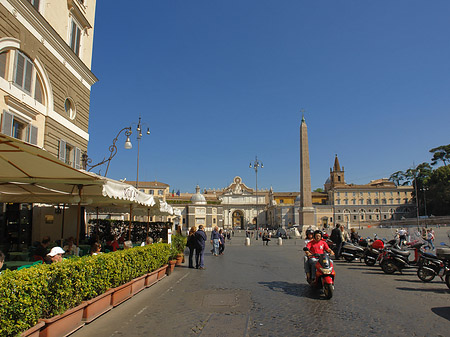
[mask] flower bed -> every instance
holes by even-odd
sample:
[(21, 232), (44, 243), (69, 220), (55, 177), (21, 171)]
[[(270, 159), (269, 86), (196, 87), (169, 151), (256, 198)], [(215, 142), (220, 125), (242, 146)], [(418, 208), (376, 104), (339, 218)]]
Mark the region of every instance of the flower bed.
[(15, 336), (33, 326), (41, 319), (47, 319), (63, 313), (87, 300), (94, 298), (112, 288), (118, 287), (134, 279), (157, 269), (167, 263), (170, 247), (166, 244), (155, 244), (122, 251), (113, 252), (96, 256), (68, 259), (52, 265), (42, 265), (18, 271), (4, 271), (0, 278), (0, 315), (2, 322), (0, 326), (0, 336)]

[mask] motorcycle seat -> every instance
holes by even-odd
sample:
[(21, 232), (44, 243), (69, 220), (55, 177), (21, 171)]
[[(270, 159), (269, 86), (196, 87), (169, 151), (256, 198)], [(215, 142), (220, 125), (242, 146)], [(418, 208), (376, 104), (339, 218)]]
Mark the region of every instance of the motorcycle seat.
[(406, 257), (410, 255), (410, 251), (406, 251), (400, 250), (393, 248), (391, 248), (392, 252), (393, 252), (399, 255)]
[(425, 252), (421, 254), (424, 255), (422, 256), (433, 259), (438, 259), (438, 257), (434, 254), (426, 252)]

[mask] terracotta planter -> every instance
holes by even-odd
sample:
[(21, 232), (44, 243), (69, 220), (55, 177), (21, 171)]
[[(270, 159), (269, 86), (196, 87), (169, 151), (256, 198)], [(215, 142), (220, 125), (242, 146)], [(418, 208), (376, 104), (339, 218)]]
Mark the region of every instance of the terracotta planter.
[(111, 304), (114, 308), (115, 307), (131, 297), (132, 297), (132, 287), (133, 281), (131, 281), (127, 283), (114, 289), (114, 291), (111, 298)]
[(43, 321), (39, 321), (36, 325), (25, 331), (20, 334), (21, 337), (38, 337), (40, 333), (41, 328), (45, 326), (45, 324)]
[(114, 294), (114, 289), (112, 289), (107, 291), (107, 292), (88, 301), (87, 300), (87, 305), (84, 309), (83, 316), (83, 321), (86, 323), (90, 323), (98, 317), (112, 309), (111, 300), (113, 292)]
[(167, 269), (167, 275), (170, 275), (173, 271), (175, 267), (177, 260), (169, 260), (169, 267)]
[(149, 287), (154, 284), (158, 281), (158, 271), (156, 270), (146, 275), (145, 282), (145, 287)]
[(184, 258), (184, 254), (178, 254), (176, 260), (176, 266), (180, 266), (182, 263)]
[(145, 288), (146, 275), (143, 275), (143, 276), (133, 279), (132, 288), (132, 295), (134, 295), (136, 294)]
[(85, 308), (88, 302), (84, 302), (76, 307), (71, 309), (60, 315), (55, 316), (49, 319), (42, 319), (41, 321), (45, 323), (45, 327), (41, 329), (39, 336), (42, 337), (59, 337), (66, 336), (72, 333), (80, 328), (85, 324), (82, 320), (84, 308)]
[(157, 269), (158, 275), (158, 281), (165, 277), (166, 277), (168, 266), (167, 264), (161, 267), (162, 268)]

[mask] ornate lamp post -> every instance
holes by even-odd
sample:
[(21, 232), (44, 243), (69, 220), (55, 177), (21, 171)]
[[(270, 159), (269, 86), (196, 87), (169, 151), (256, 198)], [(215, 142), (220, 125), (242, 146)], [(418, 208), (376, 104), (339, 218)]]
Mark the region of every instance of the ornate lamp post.
[[(254, 161), (249, 163), (249, 168), (253, 168), (255, 172), (256, 180), (256, 228), (258, 231), (258, 194), (257, 181), (258, 168), (262, 168), (264, 167), (262, 162), (258, 161), (257, 155)], [(257, 238), (258, 234), (258, 232), (256, 235)]]
[(107, 167), (104, 176), (106, 177), (108, 172), (109, 166), (111, 161), (117, 153), (117, 148), (116, 143), (121, 133), (125, 131), (126, 140), (124, 145), (125, 149), (132, 149), (132, 144), (130, 140), (130, 137), (132, 133), (131, 127), (125, 127), (118, 132), (117, 136), (113, 139), (113, 143), (109, 148), (110, 154), (108, 158), (105, 157), (102, 161), (94, 165), (91, 165), (92, 159), (88, 157), (87, 153), (83, 153), (82, 157), (83, 167), (85, 170), (90, 171), (96, 167), (103, 165), (107, 162)]
[[(143, 123), (141, 123), (141, 117), (139, 117), (139, 121), (138, 121), (136, 129), (137, 133), (138, 150), (137, 153), (137, 169), (136, 182), (135, 187), (138, 188), (139, 176), (139, 165), (140, 147), (140, 141), (142, 137), (142, 126), (147, 124)], [(148, 126), (147, 129), (146, 134), (149, 135), (150, 135), (150, 131)]]

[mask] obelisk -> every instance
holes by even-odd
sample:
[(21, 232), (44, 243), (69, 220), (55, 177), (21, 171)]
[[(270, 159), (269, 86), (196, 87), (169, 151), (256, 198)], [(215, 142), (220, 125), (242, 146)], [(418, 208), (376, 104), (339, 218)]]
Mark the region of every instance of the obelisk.
[(307, 126), (305, 120), (303, 115), (300, 128), (300, 198), (299, 217), (299, 221), (300, 229), (304, 232), (307, 227), (312, 226), (316, 226), (315, 219), (314, 209), (312, 205), (311, 179), (310, 174), (309, 150), (308, 141)]

